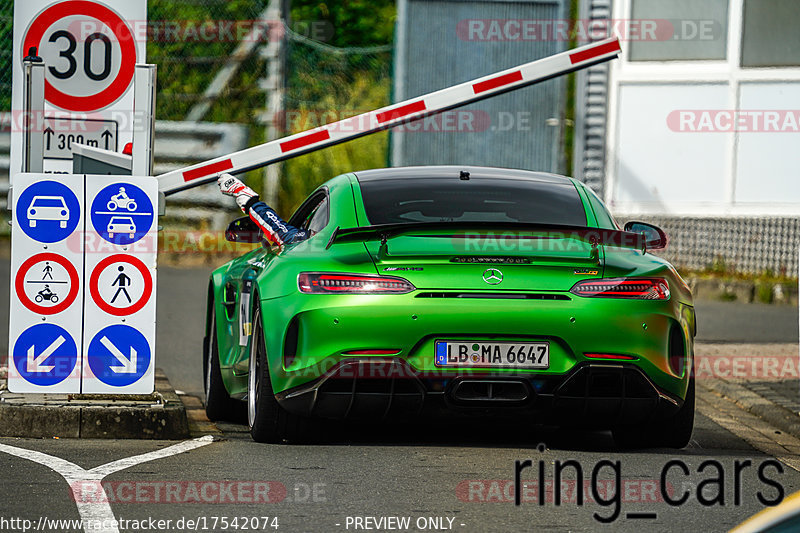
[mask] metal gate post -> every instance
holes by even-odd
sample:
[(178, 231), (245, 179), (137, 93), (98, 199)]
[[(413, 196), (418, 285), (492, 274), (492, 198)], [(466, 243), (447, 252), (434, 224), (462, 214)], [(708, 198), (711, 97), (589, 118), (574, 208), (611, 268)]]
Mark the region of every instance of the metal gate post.
[[(24, 131), (23, 138), (23, 159), (21, 171), (28, 173), (43, 173), (44, 142), (43, 144), (44, 116), (45, 66), (42, 58), (36, 56), (36, 48), (31, 48), (28, 56), (23, 59), (24, 80), (23, 95), (23, 109), (22, 126)], [(11, 171), (12, 178), (15, 172)]]
[(137, 64), (135, 68), (134, 87), (133, 139), (132, 156), (132, 176), (153, 176), (153, 171), (156, 82), (157, 66), (152, 64)]

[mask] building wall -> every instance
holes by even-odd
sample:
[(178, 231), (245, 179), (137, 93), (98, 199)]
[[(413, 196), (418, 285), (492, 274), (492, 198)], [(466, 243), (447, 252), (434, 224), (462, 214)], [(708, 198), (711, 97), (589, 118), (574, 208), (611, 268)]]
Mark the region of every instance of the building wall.
[(790, 216), (800, 213), (800, 180), (796, 179), (800, 153), (797, 149), (800, 130), (800, 35), (793, 29), (800, 14), (800, 3), (771, 0), (674, 0), (668, 3), (655, 0), (616, 0), (612, 18), (651, 22), (656, 28), (657, 41), (628, 40), (623, 47), (622, 59), (612, 64), (609, 97), (609, 151), (605, 197), (612, 208), (622, 212), (673, 215), (705, 215)]
[[(798, 218), (800, 211), (800, 105), (800, 35), (795, 28), (800, 15), (800, 3), (777, 0), (615, 0), (607, 14), (595, 0), (581, 0), (581, 16), (603, 16), (622, 32), (623, 55), (609, 65), (608, 79), (598, 73), (589, 84), (591, 73), (579, 79), (576, 115), (576, 175), (598, 190), (619, 220), (646, 219), (662, 225), (673, 240), (665, 255), (677, 264), (698, 270), (720, 262), (741, 272), (774, 271), (797, 276)], [(605, 147), (599, 154), (598, 141), (587, 134), (592, 129), (604, 135)], [(589, 98), (592, 91), (599, 96), (607, 81), (608, 97)], [(651, 34), (642, 35), (643, 24), (650, 24)], [(602, 173), (595, 166), (605, 156)]]
[[(566, 50), (568, 43), (564, 40), (516, 37), (516, 32), (497, 31), (496, 22), (515, 21), (551, 21), (567, 19), (567, 0), (398, 0), (398, 30), (396, 40), (394, 101), (399, 101), (466, 81)], [(428, 121), (407, 126), (404, 132), (392, 132), (392, 166), (426, 164), (458, 164), (487, 165), (549, 171), (564, 170), (561, 124), (564, 108), (565, 77), (560, 78), (470, 105)]]
[[(602, 197), (604, 193), (606, 156), (607, 117), (609, 62), (578, 71), (576, 76), (574, 145), (573, 160), (573, 176), (587, 184)], [(585, 0), (579, 3), (579, 17), (580, 21), (601, 20), (611, 19), (612, 0)], [(580, 40), (579, 45), (588, 44), (589, 40)]]

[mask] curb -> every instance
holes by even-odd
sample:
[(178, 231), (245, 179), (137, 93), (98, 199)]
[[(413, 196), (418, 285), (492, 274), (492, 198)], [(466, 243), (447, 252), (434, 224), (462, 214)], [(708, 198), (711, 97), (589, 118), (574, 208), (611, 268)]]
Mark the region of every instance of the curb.
[(207, 435), (213, 435), (221, 438), (223, 434), (216, 425), (207, 418), (202, 400), (199, 397), (190, 395), (180, 395), (180, 398), (186, 410), (189, 430), (191, 437), (197, 437)]
[(53, 438), (138, 439), (180, 440), (190, 436), (185, 407), (161, 369), (156, 369), (155, 392), (149, 395), (78, 395), (56, 394), (22, 394), (12, 393), (7, 390), (5, 379), (0, 379), (0, 437)]
[(759, 417), (783, 432), (800, 439), (800, 416), (795, 412), (766, 398), (738, 383), (722, 379), (706, 379), (696, 383), (706, 389), (728, 399), (744, 410)]

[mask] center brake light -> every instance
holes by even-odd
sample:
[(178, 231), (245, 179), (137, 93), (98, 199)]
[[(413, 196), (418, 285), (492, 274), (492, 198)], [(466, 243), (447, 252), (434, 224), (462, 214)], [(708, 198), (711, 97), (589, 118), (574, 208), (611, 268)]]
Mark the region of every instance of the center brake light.
[(671, 297), (667, 281), (662, 278), (604, 278), (600, 279), (584, 280), (577, 283), (573, 286), (570, 292), (578, 296), (612, 298), (651, 300), (667, 300)]
[(300, 292), (311, 294), (406, 294), (417, 289), (410, 282), (400, 277), (363, 274), (317, 273), (301, 273), (298, 277), (298, 285)]

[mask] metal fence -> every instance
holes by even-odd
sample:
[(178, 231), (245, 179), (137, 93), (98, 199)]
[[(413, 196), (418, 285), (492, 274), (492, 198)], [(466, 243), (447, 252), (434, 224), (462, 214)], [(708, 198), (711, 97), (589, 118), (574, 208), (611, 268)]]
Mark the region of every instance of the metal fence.
[(670, 238), (670, 244), (660, 255), (682, 270), (702, 270), (723, 273), (767, 273), (794, 278), (798, 275), (798, 263), (797, 244), (800, 240), (800, 219), (787, 217), (656, 217), (639, 215), (630, 217), (616, 215), (620, 223), (634, 219), (656, 224), (663, 228)]
[[(567, 18), (569, 2), (565, 0), (508, 0), (500, 1), (432, 0), (398, 0), (397, 60), (395, 74), (395, 100), (403, 100), (564, 51), (570, 45), (566, 40), (554, 38), (527, 39), (498, 37), (489, 30), (503, 21), (559, 21)], [(564, 122), (566, 77), (561, 76), (543, 83), (470, 105), (443, 118), (408, 125), (406, 132), (392, 136), (392, 161), (393, 165), (445, 164), (485, 165), (555, 172), (564, 172), (562, 126)]]
[[(158, 66), (156, 116), (161, 121), (198, 123), (198, 138), (203, 136), (203, 122), (236, 124), (247, 129), (246, 136), (250, 145), (264, 142), (270, 133), (275, 136), (316, 126), (361, 111), (389, 104), (392, 46), (337, 48), (324, 43), (338, 32), (345, 32), (348, 28), (334, 28), (324, 21), (286, 21), (288, 0), (148, 0), (148, 28), (147, 61)], [(277, 209), (287, 216), (315, 186), (334, 175), (357, 168), (386, 165), (387, 142), (377, 141), (370, 150), (360, 150), (347, 158), (334, 149), (283, 165), (280, 172), (281, 192)], [(12, 44), (13, 0), (0, 0), (0, 113), (10, 110), (12, 82), (11, 56)], [(169, 203), (186, 205), (196, 200), (208, 206), (211, 196), (205, 191), (171, 196)], [(286, 61), (277, 81), (269, 66), (276, 50)], [(268, 111), (270, 91), (281, 90), (282, 109)], [(264, 171), (254, 171), (245, 176), (250, 184), (261, 190)], [(7, 167), (7, 149), (0, 151), (0, 176)], [(202, 151), (185, 160), (186, 164), (200, 160)], [(157, 132), (156, 145), (171, 140)], [(161, 153), (170, 153), (169, 147), (162, 147)]]

